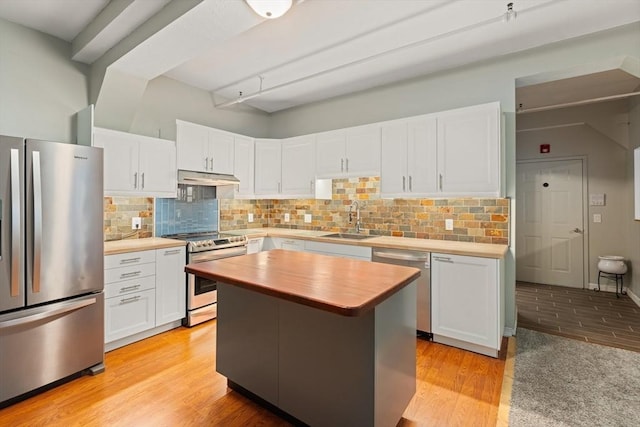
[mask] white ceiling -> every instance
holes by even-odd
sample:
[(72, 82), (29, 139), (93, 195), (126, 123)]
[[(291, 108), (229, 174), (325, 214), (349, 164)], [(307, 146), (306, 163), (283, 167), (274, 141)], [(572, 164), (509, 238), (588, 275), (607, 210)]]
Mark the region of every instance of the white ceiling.
[[(299, 0), (285, 16), (276, 20), (264, 20), (253, 13), (243, 0), (38, 0), (0, 0), (0, 17), (10, 20), (72, 42), (74, 59), (90, 64), (139, 27), (146, 28), (147, 39), (132, 48), (112, 65), (120, 71), (148, 79), (164, 75), (210, 92), (219, 106), (229, 100), (236, 101), (241, 91), (247, 105), (271, 112), (450, 68), (634, 22), (640, 21), (640, 0), (513, 0), (518, 19), (503, 23), (502, 16), (506, 10), (507, 0)], [(196, 5), (185, 13), (177, 14), (168, 24), (150, 31), (153, 16), (175, 6), (175, 2), (189, 2)]]

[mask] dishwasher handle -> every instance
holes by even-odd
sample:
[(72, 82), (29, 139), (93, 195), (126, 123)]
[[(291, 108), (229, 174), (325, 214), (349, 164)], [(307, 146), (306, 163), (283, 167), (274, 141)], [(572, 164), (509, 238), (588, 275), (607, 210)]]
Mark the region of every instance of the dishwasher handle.
[(377, 250), (373, 252), (373, 258), (391, 259), (395, 260), (423, 262), (429, 262), (430, 258), (430, 253), (423, 253), (419, 254), (413, 253), (391, 252), (385, 251), (377, 251)]

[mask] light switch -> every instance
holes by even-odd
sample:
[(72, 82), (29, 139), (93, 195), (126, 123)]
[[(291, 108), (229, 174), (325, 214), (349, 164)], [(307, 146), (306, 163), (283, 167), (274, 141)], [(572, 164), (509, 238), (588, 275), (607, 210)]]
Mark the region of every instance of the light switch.
[(453, 219), (445, 219), (445, 230), (453, 230), (454, 226), (453, 221)]
[(285, 213), (284, 216), (284, 222), (290, 222), (290, 215), (289, 213)]
[(248, 213), (248, 222), (250, 223), (254, 221), (254, 217), (253, 213)]
[(310, 214), (305, 214), (304, 217), (304, 222), (307, 223), (311, 223), (312, 221), (312, 215)]
[(602, 222), (602, 218), (601, 214), (593, 214), (593, 222), (596, 223), (600, 223)]

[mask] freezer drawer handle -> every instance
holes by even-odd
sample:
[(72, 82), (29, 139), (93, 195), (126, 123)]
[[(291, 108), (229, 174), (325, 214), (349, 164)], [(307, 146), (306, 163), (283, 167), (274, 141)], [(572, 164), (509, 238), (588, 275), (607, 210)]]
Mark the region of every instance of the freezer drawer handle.
[(41, 257), (42, 255), (42, 201), (41, 178), (40, 156), (40, 152), (34, 150), (32, 154), (33, 180), (33, 211), (34, 243), (33, 266), (33, 283), (32, 288), (34, 293), (40, 293), (40, 288)]
[(42, 320), (48, 318), (58, 316), (65, 313), (77, 310), (96, 303), (97, 301), (95, 297), (93, 298), (87, 299), (80, 301), (68, 303), (50, 311), (41, 312), (28, 316), (0, 322), (0, 330), (22, 325)]
[(11, 215), (12, 219), (11, 244), (12, 255), (10, 296), (14, 297), (19, 296), (20, 274), (20, 233), (21, 225), (20, 221), (21, 217), (20, 207), (21, 203), (20, 196), (20, 181), (19, 158), (19, 151), (16, 149), (10, 149), (11, 161), (10, 165), (11, 169)]
[(134, 258), (124, 259), (120, 261), (120, 264), (125, 264), (132, 263), (136, 262), (140, 260), (140, 257), (136, 257)]

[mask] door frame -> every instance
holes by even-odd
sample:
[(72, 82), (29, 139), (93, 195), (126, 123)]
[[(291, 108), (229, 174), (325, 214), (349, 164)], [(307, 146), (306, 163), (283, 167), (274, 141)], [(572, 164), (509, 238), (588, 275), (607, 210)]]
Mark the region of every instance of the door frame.
[[(585, 155), (579, 155), (577, 156), (569, 156), (544, 158), (522, 159), (516, 160), (516, 177), (518, 172), (518, 167), (520, 164), (543, 163), (558, 161), (574, 161), (578, 160), (582, 162), (582, 197), (583, 235), (583, 278), (582, 289), (590, 289), (589, 261), (590, 257), (589, 252), (589, 230), (588, 193), (588, 157)], [(517, 235), (518, 229), (516, 223), (516, 243), (518, 240)], [(516, 247), (515, 261), (517, 262), (517, 245)], [(518, 194), (518, 188), (516, 188), (516, 198)], [(516, 207), (517, 210), (517, 202)]]

